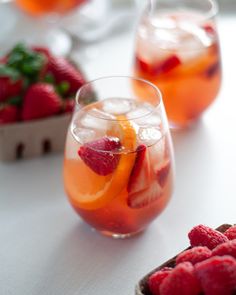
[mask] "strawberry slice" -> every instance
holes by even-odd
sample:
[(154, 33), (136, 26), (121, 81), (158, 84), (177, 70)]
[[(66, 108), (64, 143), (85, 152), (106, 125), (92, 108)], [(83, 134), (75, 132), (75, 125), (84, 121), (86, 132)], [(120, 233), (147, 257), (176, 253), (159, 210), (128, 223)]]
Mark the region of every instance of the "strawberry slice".
[(205, 72), (205, 73), (208, 79), (209, 77), (209, 79), (212, 78), (219, 70), (221, 65), (220, 62), (217, 61), (217, 62), (213, 64), (209, 67), (207, 69)]
[(150, 64), (149, 64), (141, 59), (140, 57), (136, 56), (135, 61), (136, 66), (138, 70), (145, 73), (149, 73), (151, 72), (151, 68)]
[(142, 208), (149, 205), (157, 200), (162, 194), (162, 190), (159, 184), (155, 181), (153, 181), (149, 187), (150, 188), (148, 188), (144, 190), (133, 194), (129, 194), (127, 202), (129, 207), (137, 209)]
[(181, 63), (180, 59), (175, 55), (173, 55), (171, 56), (162, 62), (159, 63), (152, 68), (152, 73), (155, 75), (164, 74), (162, 73), (167, 73), (176, 67), (181, 64)]
[(151, 75), (156, 75), (163, 74), (167, 73), (176, 67), (181, 64), (181, 62), (177, 55), (172, 55), (167, 58), (167, 59), (160, 61), (159, 60), (156, 64), (152, 65), (144, 61), (138, 57), (136, 57), (136, 65), (137, 69), (144, 73)]
[(162, 167), (157, 170), (156, 174), (157, 180), (159, 184), (162, 188), (164, 187), (168, 177), (170, 170), (170, 161), (168, 161), (170, 160), (166, 161)]
[(216, 33), (215, 29), (212, 25), (208, 24), (205, 24), (205, 26), (204, 24), (202, 28), (206, 31), (205, 32), (211, 35), (217, 34)]
[(105, 176), (113, 172), (116, 168), (119, 162), (120, 158), (120, 154), (112, 152), (117, 152), (121, 148), (121, 144), (118, 138), (112, 137), (104, 137), (92, 142), (87, 143), (80, 147), (78, 153), (80, 157), (84, 162), (88, 166), (96, 173), (99, 175)]
[(127, 189), (129, 194), (132, 194), (143, 190), (148, 187), (149, 183), (150, 175), (150, 165), (148, 152), (147, 147), (143, 144), (142, 144), (137, 147), (136, 154), (135, 164), (134, 164), (130, 177)]

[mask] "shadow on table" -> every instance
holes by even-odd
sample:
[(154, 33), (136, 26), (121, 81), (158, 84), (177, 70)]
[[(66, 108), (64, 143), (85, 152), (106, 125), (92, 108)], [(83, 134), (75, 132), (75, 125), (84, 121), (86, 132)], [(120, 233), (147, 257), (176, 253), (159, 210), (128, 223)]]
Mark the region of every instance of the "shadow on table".
[(176, 180), (175, 195), (176, 197), (171, 204), (175, 209), (176, 214), (181, 214), (183, 221), (188, 215), (189, 208), (195, 208), (199, 213), (199, 218), (204, 211), (204, 207), (211, 191), (213, 183), (212, 182), (215, 177), (217, 172), (215, 166), (216, 155), (214, 154), (213, 143), (210, 132), (202, 120), (200, 120), (196, 125), (191, 128), (184, 130), (172, 132), (172, 136), (175, 154), (176, 170)]
[[(143, 233), (131, 238), (123, 240), (117, 240), (103, 236), (98, 233), (82, 222), (79, 222), (68, 234), (53, 252), (50, 259), (45, 267), (45, 273), (50, 274), (40, 282), (42, 286), (38, 286), (40, 291), (43, 291), (46, 286), (48, 294), (54, 294), (52, 290), (61, 290), (60, 294), (96, 294), (96, 286), (99, 286), (98, 290), (105, 290), (110, 289), (112, 295), (112, 288), (116, 288), (114, 284), (121, 285), (123, 280), (127, 280), (128, 273), (123, 272), (124, 269), (129, 270), (134, 265), (130, 265), (130, 259), (140, 261), (138, 259), (141, 240), (145, 238), (146, 233)], [(131, 282), (132, 288), (136, 282)], [(114, 282), (114, 277), (117, 280)]]

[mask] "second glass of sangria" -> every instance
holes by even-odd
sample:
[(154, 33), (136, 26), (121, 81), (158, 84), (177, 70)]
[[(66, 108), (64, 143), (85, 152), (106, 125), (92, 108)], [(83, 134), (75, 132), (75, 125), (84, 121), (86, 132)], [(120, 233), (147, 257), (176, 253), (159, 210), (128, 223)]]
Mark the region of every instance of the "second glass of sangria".
[[(81, 87), (77, 96), (77, 103), (68, 133), (65, 150), (64, 171), (64, 182), (67, 195), (71, 204), (82, 219), (100, 232), (106, 235), (121, 238), (133, 235), (145, 229), (165, 208), (171, 196), (173, 187), (173, 157), (171, 140), (166, 116), (159, 90), (153, 85), (143, 80), (126, 77), (109, 77), (96, 80)], [(133, 85), (146, 88), (146, 93), (141, 96), (134, 95)]]
[[(214, 0), (150, 0), (141, 18), (137, 31), (134, 71), (135, 76), (147, 79), (159, 87), (163, 95), (163, 99), (167, 114), (171, 127), (178, 128), (186, 127), (199, 118), (203, 112), (215, 99), (219, 90), (221, 82), (221, 61), (219, 43), (215, 18), (218, 8)], [(137, 87), (136, 91), (141, 91)]]

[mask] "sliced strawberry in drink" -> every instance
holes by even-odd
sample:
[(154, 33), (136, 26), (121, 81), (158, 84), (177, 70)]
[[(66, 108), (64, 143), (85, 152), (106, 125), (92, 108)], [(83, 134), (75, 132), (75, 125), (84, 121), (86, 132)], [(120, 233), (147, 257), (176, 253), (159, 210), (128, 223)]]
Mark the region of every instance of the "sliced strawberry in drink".
[(170, 162), (169, 160), (165, 162), (163, 166), (158, 169), (156, 173), (157, 180), (161, 187), (163, 188), (167, 180), (170, 170)]
[(136, 156), (135, 163), (132, 170), (127, 189), (130, 195), (131, 194), (132, 194), (143, 190), (147, 188), (149, 184), (150, 180), (150, 165), (149, 156), (147, 148), (144, 144), (140, 144), (142, 145), (139, 145), (136, 151), (137, 155)]
[(205, 72), (205, 73), (207, 77), (207, 78), (211, 78), (219, 71), (221, 64), (220, 66), (220, 62), (217, 62), (213, 64), (209, 67), (207, 69)]
[(171, 56), (165, 60), (155, 65), (152, 69), (152, 73), (155, 75), (166, 73), (167, 73), (176, 67), (181, 64), (181, 62), (179, 58), (175, 55), (173, 55)]
[(150, 64), (149, 64), (141, 59), (140, 57), (136, 56), (136, 61), (135, 59), (136, 66), (138, 70), (145, 73), (149, 73), (151, 72), (151, 68)]
[(159, 184), (155, 181), (153, 181), (149, 187), (150, 188), (148, 188), (144, 190), (133, 194), (129, 194), (127, 202), (129, 207), (137, 209), (142, 208), (156, 201), (162, 194), (162, 190)]
[(80, 157), (84, 162), (88, 166), (96, 173), (100, 175), (105, 176), (113, 172), (116, 168), (119, 162), (120, 156), (117, 152), (121, 148), (121, 144), (118, 138), (112, 137), (103, 137), (103, 138), (87, 143), (80, 147), (78, 153)]
[(216, 33), (215, 28), (210, 24), (206, 24), (202, 27), (205, 31), (205, 32), (211, 35), (217, 34)]

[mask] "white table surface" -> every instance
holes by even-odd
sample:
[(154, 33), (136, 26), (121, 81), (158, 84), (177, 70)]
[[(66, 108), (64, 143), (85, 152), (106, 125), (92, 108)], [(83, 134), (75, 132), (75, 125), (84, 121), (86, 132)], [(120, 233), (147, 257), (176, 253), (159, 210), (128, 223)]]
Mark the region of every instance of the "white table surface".
[[(194, 225), (202, 223), (215, 227), (223, 223), (236, 223), (236, 72), (236, 46), (234, 38), (236, 30), (236, 15), (219, 18), (219, 26), (222, 45), (224, 76), (223, 86), (218, 98), (201, 120), (193, 129), (173, 134), (176, 163), (176, 183), (175, 192), (169, 205), (162, 215), (141, 235), (128, 240), (115, 240), (99, 235), (82, 222), (69, 205), (63, 189), (62, 172), (63, 155), (59, 154), (37, 159), (22, 161), (9, 164), (0, 164), (0, 295), (7, 295), (99, 295), (134, 295), (134, 285), (146, 273), (187, 246), (187, 232)], [(133, 49), (133, 32), (132, 30), (89, 48), (89, 56), (95, 56), (89, 60), (83, 59), (83, 66), (90, 80), (102, 75), (118, 74), (129, 74)]]

